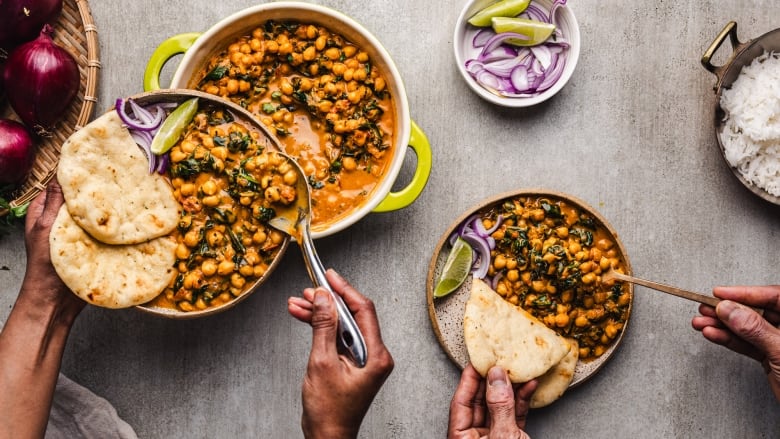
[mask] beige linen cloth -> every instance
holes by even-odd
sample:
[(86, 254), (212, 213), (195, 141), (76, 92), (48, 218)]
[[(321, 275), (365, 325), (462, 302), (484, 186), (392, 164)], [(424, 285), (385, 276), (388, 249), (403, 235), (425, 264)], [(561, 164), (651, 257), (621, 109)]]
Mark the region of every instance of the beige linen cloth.
[(129, 424), (120, 419), (114, 407), (105, 399), (95, 394), (86, 388), (76, 383), (60, 373), (54, 396), (45, 438), (50, 439), (77, 439), (81, 438), (92, 439), (137, 439), (137, 435)]

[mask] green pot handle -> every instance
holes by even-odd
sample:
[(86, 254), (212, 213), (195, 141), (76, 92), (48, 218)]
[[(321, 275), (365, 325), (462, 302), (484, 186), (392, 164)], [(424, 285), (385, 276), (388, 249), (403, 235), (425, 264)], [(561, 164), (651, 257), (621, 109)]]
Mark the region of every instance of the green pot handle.
[(413, 203), (422, 192), (430, 175), (432, 164), (432, 158), (430, 145), (426, 136), (419, 126), (413, 121), (411, 121), (411, 133), (409, 142), (409, 146), (414, 150), (417, 157), (417, 167), (413, 176), (409, 184), (404, 188), (397, 192), (390, 192), (372, 212), (387, 212), (401, 209), (406, 207)]
[(202, 33), (184, 33), (175, 35), (164, 41), (156, 48), (149, 60), (145, 69), (143, 85), (144, 91), (149, 91), (161, 89), (160, 80), (160, 75), (164, 66), (169, 59), (176, 55), (185, 53)]

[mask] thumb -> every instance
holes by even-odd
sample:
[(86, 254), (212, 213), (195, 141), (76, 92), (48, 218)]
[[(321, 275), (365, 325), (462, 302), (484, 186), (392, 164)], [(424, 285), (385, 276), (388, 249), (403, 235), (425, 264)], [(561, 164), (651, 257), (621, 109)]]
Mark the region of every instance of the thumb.
[(515, 412), (514, 392), (506, 371), (502, 368), (498, 366), (494, 366), (489, 370), (487, 379), (486, 400), (488, 409), (490, 416), (490, 438), (503, 438), (510, 437), (519, 430), (516, 423)]
[(780, 331), (769, 323), (756, 312), (738, 303), (728, 300), (723, 300), (717, 306), (716, 311), (719, 319), (735, 334), (755, 347), (767, 356), (767, 360), (775, 365), (780, 366)]
[(323, 358), (330, 355), (337, 355), (336, 343), (338, 328), (338, 320), (336, 308), (332, 298), (329, 292), (322, 288), (316, 288), (313, 300), (313, 309), (311, 321), (313, 339), (311, 356), (322, 356)]

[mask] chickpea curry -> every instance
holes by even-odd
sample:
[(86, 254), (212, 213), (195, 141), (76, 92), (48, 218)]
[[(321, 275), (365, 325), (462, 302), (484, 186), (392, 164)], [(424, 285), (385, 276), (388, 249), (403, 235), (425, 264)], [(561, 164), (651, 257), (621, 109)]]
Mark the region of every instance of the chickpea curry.
[(481, 213), (483, 225), (489, 230), (501, 219), (500, 225), (491, 235), (497, 244), (491, 254), (488, 277), (493, 279), (496, 292), (512, 304), (520, 306), (563, 336), (573, 338), (579, 343), (579, 359), (584, 360), (593, 359), (604, 354), (622, 331), (628, 317), (631, 295), (622, 283), (602, 282), (601, 274), (610, 269), (625, 272), (625, 265), (616, 242), (610, 233), (588, 213), (564, 201), (545, 197), (516, 197), (505, 201)]
[(178, 272), (173, 281), (150, 305), (188, 311), (201, 310), (226, 303), (241, 295), (258, 279), (262, 278), (282, 247), (286, 235), (267, 226), (267, 221), (275, 215), (275, 209), (293, 203), (297, 195), (295, 188), (297, 173), (280, 153), (274, 150), (269, 138), (258, 129), (250, 128), (234, 119), (232, 113), (219, 106), (202, 105), (180, 139), (171, 149), (169, 155), (170, 164), (167, 173), (182, 211), (178, 226), (173, 234), (177, 241), (175, 268)]
[(311, 189), (313, 231), (321, 230), (349, 214), (366, 201), (390, 166), (394, 131), (393, 103), (385, 78), (365, 51), (324, 27), (305, 23), (268, 21), (247, 35), (239, 37), (224, 50), (211, 58), (201, 72), (195, 75), (190, 87), (231, 100), (249, 110), (278, 137), (286, 152), (298, 160), (306, 175)]

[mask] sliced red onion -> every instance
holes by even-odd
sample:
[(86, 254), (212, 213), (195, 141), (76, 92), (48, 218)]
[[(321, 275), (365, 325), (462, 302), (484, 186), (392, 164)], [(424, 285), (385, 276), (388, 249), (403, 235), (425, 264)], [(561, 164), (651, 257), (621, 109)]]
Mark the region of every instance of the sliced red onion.
[(472, 40), (472, 45), (476, 48), (484, 46), (487, 42), (493, 35), (489, 28), (484, 28), (477, 32), (474, 36)]
[(497, 61), (516, 58), (517, 56), (517, 51), (508, 46), (502, 45), (490, 52), (480, 54), (477, 60), (484, 63), (489, 63)]
[(503, 273), (501, 272), (497, 272), (493, 277), (491, 281), (491, 286), (494, 291), (497, 290), (498, 283), (503, 277)]
[(490, 263), (490, 249), (486, 240), (475, 233), (471, 232), (466, 232), (460, 237), (463, 239), (472, 247), (477, 255), (477, 261), (473, 264), (471, 272), (474, 277), (480, 279), (484, 279), (488, 271)]
[[(116, 110), (122, 122), (132, 129), (144, 131), (150, 131), (158, 129), (165, 115), (165, 110), (160, 107), (156, 107), (154, 115), (131, 100), (125, 100), (120, 98), (116, 100)], [(127, 110), (128, 105), (131, 107), (133, 113), (132, 117)]]
[(552, 63), (552, 54), (549, 48), (543, 46), (539, 46), (531, 47), (530, 49), (534, 56), (539, 62), (542, 69), (542, 71), (546, 71)]
[(542, 9), (534, 4), (530, 4), (521, 16), (525, 15), (526, 17), (530, 19), (547, 23), (550, 23), (548, 14)]
[[(541, 45), (519, 48), (505, 43), (507, 39), (530, 39), (525, 35), (509, 32), (496, 34), (489, 28), (480, 29), (472, 40), (473, 47), (482, 49), (476, 58), (467, 60), (465, 64), (466, 69), (477, 82), (494, 93), (509, 97), (530, 97), (538, 95), (553, 86), (561, 77), (566, 64), (566, 57), (570, 45), (560, 33), (560, 29), (556, 24), (556, 29), (551, 38)], [(542, 22), (555, 24), (556, 12), (566, 4), (566, 0), (554, 0), (549, 13), (533, 3), (519, 16)], [(510, 56), (511, 49), (517, 56)]]
[[(167, 114), (167, 110), (174, 108), (178, 105), (174, 103), (160, 103), (154, 104), (144, 107), (136, 103), (130, 99), (117, 99), (116, 104), (116, 109), (122, 121), (126, 124), (131, 135), (149, 161), (149, 173), (156, 173), (165, 174), (169, 165), (169, 159), (168, 154), (158, 155), (153, 154), (151, 150), (151, 146), (153, 139), (160, 127)], [(127, 108), (129, 106), (133, 115), (128, 113)]]
[(528, 71), (525, 66), (520, 65), (513, 69), (511, 73), (510, 79), (514, 87), (518, 90), (527, 90), (530, 88), (530, 84), (528, 75)]
[(141, 149), (144, 153), (149, 163), (149, 173), (155, 172), (157, 167), (157, 162), (156, 157), (151, 150), (152, 136), (146, 131), (135, 130), (131, 129), (130, 134)]
[(492, 227), (486, 230), (487, 235), (492, 235), (501, 225), (503, 223), (503, 219), (504, 219), (502, 214), (499, 214), (496, 219), (495, 222)]
[(548, 19), (548, 23), (551, 23), (556, 24), (555, 15), (558, 9), (566, 4), (566, 0), (554, 0), (553, 5), (552, 5), (550, 10)]

